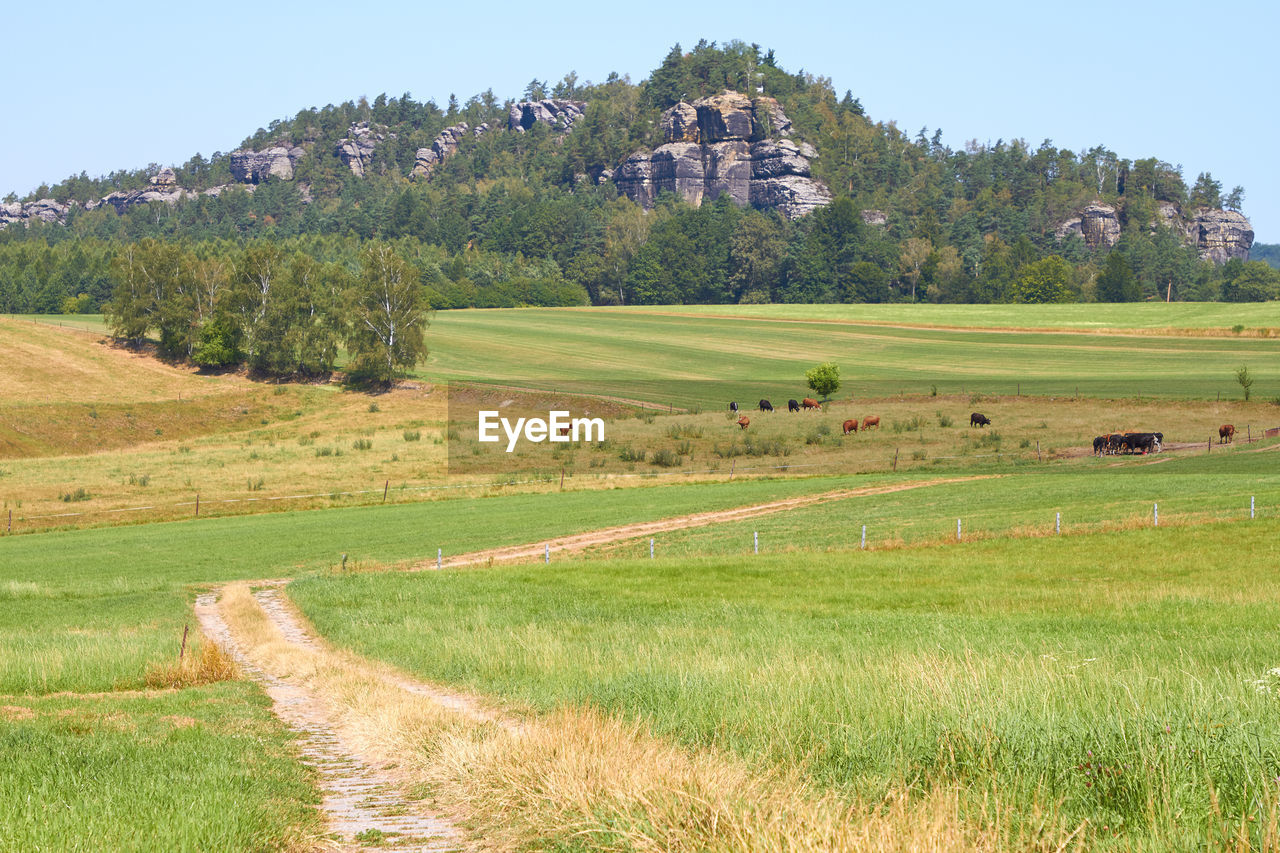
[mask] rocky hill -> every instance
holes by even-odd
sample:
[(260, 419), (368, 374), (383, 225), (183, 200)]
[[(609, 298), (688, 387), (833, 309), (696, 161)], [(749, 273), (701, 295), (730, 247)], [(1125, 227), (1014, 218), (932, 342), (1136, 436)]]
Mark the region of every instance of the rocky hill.
[[(1214, 208), (1198, 207), (1185, 214), (1175, 202), (1158, 202), (1157, 209), (1160, 223), (1178, 235), (1185, 244), (1195, 247), (1201, 259), (1223, 264), (1232, 258), (1247, 261), (1254, 238), (1254, 232), (1248, 220), (1239, 212)], [(1055, 233), (1060, 240), (1072, 235), (1079, 236), (1090, 249), (1113, 248), (1122, 235), (1122, 216), (1115, 206), (1095, 201), (1085, 207), (1079, 214), (1061, 223)]]

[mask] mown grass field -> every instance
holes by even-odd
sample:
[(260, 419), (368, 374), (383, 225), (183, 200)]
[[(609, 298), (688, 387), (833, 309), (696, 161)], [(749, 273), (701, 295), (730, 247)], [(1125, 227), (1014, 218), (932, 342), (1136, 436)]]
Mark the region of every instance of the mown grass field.
[(825, 360), (839, 363), (844, 382), (838, 398), (881, 397), (891, 394), (972, 394), (1190, 399), (1236, 398), (1239, 394), (1233, 371), (1243, 363), (1260, 379), (1252, 391), (1259, 400), (1280, 395), (1280, 351), (1272, 340), (1246, 337), (1091, 335), (987, 329), (902, 328), (873, 324), (791, 321), (628, 310), (515, 309), (437, 313), (432, 328), (434, 350), (418, 375), (605, 394), (688, 408), (719, 409), (733, 399), (752, 405), (763, 396), (775, 402), (805, 395), (804, 371)]
[(1082, 830), (1089, 845), (1156, 850), (1214, 846), (1238, 827), (1257, 840), (1277, 811), (1280, 735), (1276, 728), (1277, 605), (1280, 520), (1045, 539), (987, 541), (945, 548), (678, 559), (589, 561), (408, 576), (395, 574), (306, 578), (290, 592), (328, 638), (421, 675), (542, 711), (585, 704), (644, 724), (691, 747), (731, 751), (761, 770), (798, 769), (818, 787), (874, 799), (893, 789), (962, 785), (976, 814), (985, 800), (1012, 810), (1021, 822)]

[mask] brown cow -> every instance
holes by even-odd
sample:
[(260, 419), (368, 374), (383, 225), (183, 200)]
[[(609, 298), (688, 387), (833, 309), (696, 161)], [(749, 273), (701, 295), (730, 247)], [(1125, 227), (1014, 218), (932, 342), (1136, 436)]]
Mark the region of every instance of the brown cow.
[(880, 416), (868, 416), (863, 419), (862, 428), (864, 431), (873, 426), (878, 429), (880, 424)]
[(745, 430), (748, 426), (750, 422), (749, 418), (744, 415), (737, 420), (737, 424), (739, 425), (741, 429)]
[(1232, 441), (1235, 433), (1235, 427), (1230, 424), (1222, 424), (1219, 429), (1220, 443)]
[(558, 434), (561, 436), (568, 436), (570, 432), (570, 427), (560, 427), (558, 430)]
[(843, 434), (847, 436), (850, 432), (857, 433), (859, 422), (857, 418), (845, 420), (843, 424)]
[(810, 398), (803, 398), (802, 403), (803, 410), (811, 410), (809, 409), (821, 410), (821, 406), (817, 400)]

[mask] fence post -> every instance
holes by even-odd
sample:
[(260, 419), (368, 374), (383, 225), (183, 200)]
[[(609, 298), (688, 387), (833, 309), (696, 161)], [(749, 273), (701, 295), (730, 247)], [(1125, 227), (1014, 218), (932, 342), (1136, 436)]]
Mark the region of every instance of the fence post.
[(438, 548), (437, 553), (437, 568), (438, 570), (442, 568), (442, 548)]
[(736, 467), (736, 456), (731, 461), (731, 470), (729, 479), (730, 481), (733, 479), (734, 471)]
[(753, 535), (754, 553), (758, 555), (759, 551), (759, 546), (758, 531), (754, 531)]
[(866, 546), (866, 532), (867, 528), (865, 524), (862, 526), (861, 549), (865, 550)]
[(1061, 515), (1060, 511), (1055, 513), (1055, 534), (1060, 534), (1061, 524)]
[(8, 521), (7, 532), (11, 534), (12, 528), (12, 508), (8, 512)]
[(1251, 496), (1250, 501), (1250, 518), (1253, 519), (1255, 518), (1255, 496)]
[(1037, 460), (1038, 462), (1042, 461), (1041, 456), (1040, 442), (1038, 439), (1036, 444), (1037, 452)]
[(549, 543), (545, 543), (544, 546), (545, 563), (549, 564), (550, 560), (549, 559)]
[(962, 530), (961, 523), (961, 519), (957, 517), (956, 532), (956, 537), (957, 541), (961, 541), (961, 534)]
[(899, 451), (896, 447), (892, 465), (893, 471), (896, 472)]
[(195, 516), (199, 516), (199, 505), (200, 497), (197, 492), (195, 503)]
[(1158, 503), (1153, 503), (1153, 525), (1158, 526), (1159, 522), (1158, 507)]
[(389, 479), (387, 479), (384, 484), (384, 494), (382, 500), (382, 504), (386, 501), (389, 488)]
[(652, 537), (650, 540), (650, 558), (653, 559), (654, 557), (654, 540)]

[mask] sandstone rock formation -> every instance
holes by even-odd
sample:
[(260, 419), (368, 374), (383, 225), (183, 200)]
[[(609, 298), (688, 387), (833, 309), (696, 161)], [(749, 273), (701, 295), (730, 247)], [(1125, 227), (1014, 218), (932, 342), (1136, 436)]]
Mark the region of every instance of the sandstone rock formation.
[(428, 178), (434, 168), (454, 153), (469, 130), (473, 136), (478, 138), (490, 130), (489, 123), (483, 123), (472, 130), (467, 122), (461, 122), (456, 125), (444, 128), (434, 140), (430, 148), (417, 149), (415, 163), (410, 176), (417, 178)]
[(65, 220), (70, 207), (55, 200), (47, 198), (25, 203), (0, 203), (0, 227), (5, 227), (11, 224), (29, 224), (31, 220), (36, 219), (52, 224), (65, 224)]
[(177, 185), (177, 179), (173, 168), (165, 167), (149, 179), (149, 183), (153, 186), (160, 188), (169, 188)]
[(388, 139), (393, 139), (397, 135), (370, 126), (369, 122), (361, 121), (350, 126), (347, 137), (340, 139), (335, 148), (336, 154), (352, 172), (356, 177), (363, 177), (374, 152), (379, 145)]
[(681, 102), (663, 113), (660, 123), (666, 142), (651, 152), (639, 151), (628, 157), (611, 177), (621, 192), (643, 207), (651, 207), (658, 193), (670, 191), (694, 206), (726, 194), (739, 204), (781, 210), (787, 217), (795, 219), (832, 200), (827, 188), (811, 177), (809, 159), (817, 153), (812, 147), (785, 139), (766, 138), (765, 127), (785, 127), (789, 133), (791, 124), (774, 99), (758, 98), (754, 101), (741, 94), (729, 91), (688, 104)]
[[(1255, 235), (1248, 220), (1239, 212), (1210, 208), (1199, 208), (1193, 218), (1188, 218), (1174, 202), (1162, 201), (1156, 205), (1156, 220), (1151, 226), (1160, 225), (1174, 232), (1186, 244), (1195, 246), (1201, 258), (1221, 264), (1232, 258), (1247, 260)], [(1068, 219), (1057, 228), (1056, 235), (1060, 240), (1073, 233), (1080, 235), (1089, 248), (1112, 248), (1118, 240), (1121, 232), (1121, 224), (1115, 208), (1110, 205), (1095, 202), (1085, 207), (1079, 216)]]
[(1055, 232), (1060, 241), (1073, 233), (1081, 236), (1088, 247), (1094, 249), (1100, 246), (1111, 248), (1118, 240), (1122, 229), (1116, 207), (1098, 202), (1094, 202), (1085, 207), (1079, 216), (1071, 218), (1062, 223)]
[(887, 226), (887, 216), (885, 212), (877, 209), (865, 209), (860, 213), (865, 224), (881, 227)]
[(250, 150), (237, 150), (230, 155), (230, 168), (234, 179), (241, 183), (258, 184), (270, 178), (277, 178), (283, 180), (293, 180), (295, 164), (305, 155), (304, 148), (298, 147), (288, 149), (278, 146), (261, 152)]
[(1254, 238), (1254, 232), (1248, 220), (1240, 212), (1200, 207), (1191, 228), (1191, 234), (1202, 257), (1220, 265), (1233, 258), (1247, 261)]
[(567, 132), (575, 121), (582, 116), (587, 102), (565, 99), (544, 99), (537, 101), (520, 102), (510, 106), (508, 118), (508, 130), (524, 133), (538, 122), (546, 123), (558, 130)]

